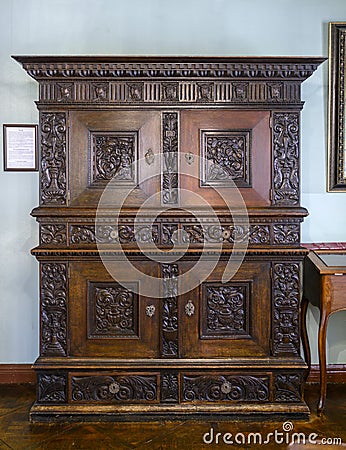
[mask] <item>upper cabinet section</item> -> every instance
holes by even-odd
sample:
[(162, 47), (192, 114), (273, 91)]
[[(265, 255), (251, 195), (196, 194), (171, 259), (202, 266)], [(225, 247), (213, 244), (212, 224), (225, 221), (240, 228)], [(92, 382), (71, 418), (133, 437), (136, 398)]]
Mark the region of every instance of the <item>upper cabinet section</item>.
[[(27, 73), (39, 82), (40, 99), (37, 103), (40, 113), (40, 207), (103, 208), (109, 209), (122, 207), (155, 209), (212, 206), (221, 209), (231, 202), (234, 209), (245, 203), (247, 208), (296, 208), (300, 206), (299, 162), (300, 138), (301, 83), (315, 71), (325, 58), (306, 57), (110, 57), (16, 56), (16, 60), (22, 64)], [(239, 191), (241, 196), (232, 195)]]
[(196, 105), (220, 106), (227, 105), (227, 107), (269, 109), (273, 107), (301, 107), (300, 84), (310, 76), (325, 59), (320, 57), (178, 57), (68, 56), (15, 56), (14, 59), (21, 63), (29, 75), (40, 83), (40, 94), (39, 105), (58, 105), (73, 106), (78, 104), (87, 108), (100, 107), (131, 106), (135, 105), (181, 107)]

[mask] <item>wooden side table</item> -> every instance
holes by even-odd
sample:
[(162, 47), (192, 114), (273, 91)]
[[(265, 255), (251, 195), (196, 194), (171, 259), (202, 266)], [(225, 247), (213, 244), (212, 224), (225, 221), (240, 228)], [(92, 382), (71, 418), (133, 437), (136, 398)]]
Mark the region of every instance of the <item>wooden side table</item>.
[(346, 250), (333, 250), (332, 249), (311, 251), (304, 261), (304, 291), (302, 305), (302, 335), (303, 349), (308, 366), (310, 371), (311, 363), (311, 357), (306, 326), (306, 313), (309, 302), (314, 305), (320, 307), (320, 319), (318, 335), (318, 348), (320, 371), (320, 396), (317, 411), (319, 415), (323, 412), (325, 404), (326, 394), (326, 337), (328, 320), (330, 315), (341, 310), (346, 310)]

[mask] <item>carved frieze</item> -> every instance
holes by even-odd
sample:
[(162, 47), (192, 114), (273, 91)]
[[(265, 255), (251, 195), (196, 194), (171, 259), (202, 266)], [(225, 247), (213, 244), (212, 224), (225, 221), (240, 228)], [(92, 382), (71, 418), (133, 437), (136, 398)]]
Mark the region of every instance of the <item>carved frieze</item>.
[(273, 185), (272, 204), (280, 206), (294, 206), (299, 204), (299, 113), (290, 113), (286, 112), (280, 113), (275, 112), (272, 116), (273, 142)]
[[(172, 246), (177, 243), (204, 244), (222, 243), (227, 245), (242, 242), (248, 239), (249, 245), (294, 245), (300, 243), (300, 220), (293, 222), (286, 222), (250, 223), (250, 226), (234, 225), (222, 222), (221, 224), (213, 223), (182, 223), (174, 222), (168, 223), (160, 222), (149, 225), (143, 223), (135, 224), (131, 223), (127, 224), (98, 223), (95, 230), (95, 225), (75, 224), (70, 224), (69, 240), (70, 244), (120, 243), (124, 244), (135, 243), (160, 243), (164, 246)], [(65, 244), (64, 224), (54, 225), (42, 225), (41, 238), (42, 243), (53, 243), (57, 245)]]
[(117, 283), (89, 283), (88, 302), (88, 335), (89, 339), (107, 337), (138, 336), (138, 299), (137, 295), (129, 289)]
[(300, 241), (300, 228), (299, 224), (274, 224), (273, 227), (274, 240), (274, 244), (282, 245), (287, 244), (298, 244)]
[(179, 200), (178, 195), (179, 186), (178, 185), (178, 144), (179, 140), (178, 131), (178, 112), (168, 112), (162, 114), (162, 151), (163, 155), (161, 188), (162, 202), (165, 205), (177, 205)]
[(213, 337), (211, 338), (219, 337), (224, 338), (225, 336), (232, 337), (240, 335), (249, 335), (249, 321), (248, 317), (249, 299), (249, 287), (247, 283), (237, 283), (233, 282), (228, 284), (214, 283), (202, 283), (202, 305), (201, 328), (201, 333), (204, 338)]
[(276, 402), (298, 402), (302, 400), (301, 392), (303, 380), (301, 373), (290, 373), (288, 374), (279, 374), (275, 376), (275, 387), (274, 396)]
[(198, 375), (196, 376), (183, 376), (182, 396), (184, 402), (198, 401), (215, 402), (234, 402), (238, 401), (247, 402), (262, 402), (269, 401), (269, 376), (229, 375), (225, 376), (221, 375)]
[(66, 389), (66, 376), (62, 374), (52, 374), (38, 373), (38, 401), (46, 403), (62, 403), (67, 400)]
[(151, 226), (143, 224), (129, 224), (127, 225), (123, 224), (117, 225), (107, 224), (103, 225), (101, 224), (96, 226), (92, 225), (70, 225), (70, 240), (71, 244), (118, 243), (125, 244), (137, 242), (138, 243), (158, 243), (159, 237), (159, 226), (155, 224)]
[(272, 266), (272, 290), (273, 294), (272, 305), (272, 325), (273, 329), (272, 346), (272, 352), (274, 356), (292, 355), (299, 356), (299, 314), (300, 292), (300, 267), (298, 263), (289, 263), (274, 263)]
[(178, 280), (177, 278), (179, 274), (177, 264), (161, 264), (162, 288), (163, 293), (162, 304), (161, 327), (161, 351), (162, 357), (178, 357), (178, 342), (179, 344), (178, 335)]
[(67, 140), (66, 133), (66, 117), (65, 113), (57, 112), (59, 113), (41, 113), (40, 121), (41, 141), (40, 174), (40, 190), (41, 204), (46, 205), (65, 205), (67, 201), (66, 150), (66, 144)]
[(42, 263), (41, 268), (41, 356), (67, 356), (67, 265), (63, 263)]
[(67, 243), (67, 228), (66, 224), (42, 224), (40, 227), (40, 244), (51, 245), (51, 244), (58, 245), (63, 245)]
[(106, 183), (113, 179), (115, 185), (119, 184), (136, 185), (137, 181), (137, 172), (134, 164), (137, 158), (138, 151), (137, 146), (137, 134), (134, 132), (115, 132), (109, 133), (93, 132), (91, 135), (91, 158), (92, 164), (91, 183), (94, 184)]

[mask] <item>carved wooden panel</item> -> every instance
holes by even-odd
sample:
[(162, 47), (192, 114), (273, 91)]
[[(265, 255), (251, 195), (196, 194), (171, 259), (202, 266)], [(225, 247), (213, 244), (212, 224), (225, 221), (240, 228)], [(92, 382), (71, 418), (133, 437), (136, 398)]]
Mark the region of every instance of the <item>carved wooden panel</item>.
[(66, 389), (67, 388), (66, 377), (64, 374), (40, 373), (38, 375), (38, 384), (37, 388), (38, 392), (38, 401), (44, 403), (63, 403), (67, 400)]
[(179, 346), (178, 325), (178, 282), (177, 278), (179, 273), (177, 264), (162, 264), (161, 268), (163, 291), (161, 319), (161, 351), (162, 357), (178, 357), (179, 353), (178, 344)]
[(201, 316), (201, 338), (233, 337), (249, 335), (249, 313), (250, 293), (251, 289), (249, 283), (202, 283)]
[(179, 399), (179, 383), (178, 374), (174, 372), (163, 372), (161, 376), (161, 402), (166, 403), (178, 403)]
[(40, 227), (40, 243), (48, 245), (65, 245), (67, 242), (67, 228), (66, 224), (42, 224)]
[(65, 205), (67, 202), (67, 171), (66, 160), (67, 156), (66, 115), (61, 111), (56, 113), (41, 113), (40, 120), (41, 142), (40, 171), (40, 192), (41, 204), (46, 205)]
[(91, 164), (90, 183), (95, 186), (100, 185), (104, 185), (108, 182), (113, 179), (113, 185), (126, 185), (135, 186), (137, 183), (137, 177), (136, 162), (138, 158), (137, 132), (122, 132), (90, 132), (90, 154)]
[(250, 131), (246, 130), (218, 131), (207, 131), (201, 130), (201, 156), (202, 160), (201, 175), (201, 184), (205, 186), (212, 186), (227, 187), (235, 185), (245, 187), (251, 187), (251, 168), (250, 157), (251, 153), (250, 142)]
[(89, 282), (88, 301), (88, 338), (109, 338), (128, 336), (138, 336), (138, 295), (134, 293), (131, 289), (135, 290), (135, 286), (131, 286), (127, 283), (127, 288), (117, 283), (101, 283)]
[(272, 317), (273, 336), (272, 343), (272, 352), (274, 356), (292, 355), (299, 356), (299, 336), (300, 284), (300, 265), (297, 263), (289, 263), (273, 263), (273, 269), (272, 290), (273, 294)]
[(158, 375), (146, 375), (140, 374), (126, 375), (104, 375), (82, 376), (71, 376), (71, 394), (72, 402), (81, 403), (87, 402), (110, 403), (138, 403), (143, 402), (154, 403), (158, 402), (158, 396), (159, 392), (158, 385)]
[(298, 205), (300, 196), (299, 189), (299, 114), (294, 112), (290, 113), (286, 112), (280, 113), (272, 113), (273, 145), (273, 190), (272, 201), (273, 205), (286, 205), (291, 206)]
[(178, 195), (178, 145), (179, 140), (178, 121), (178, 112), (168, 112), (166, 113), (162, 113), (162, 151), (163, 155), (162, 168), (162, 184), (161, 191), (163, 205), (177, 205), (179, 200)]
[(67, 356), (67, 265), (63, 263), (42, 263), (41, 268), (41, 356)]
[(240, 402), (264, 402), (269, 401), (270, 391), (269, 376), (234, 375), (184, 375), (182, 386), (182, 402)]
[(295, 373), (287, 373), (277, 374), (275, 377), (275, 401), (280, 402), (298, 402), (302, 400), (302, 396), (301, 394), (302, 388), (303, 378), (301, 373)]

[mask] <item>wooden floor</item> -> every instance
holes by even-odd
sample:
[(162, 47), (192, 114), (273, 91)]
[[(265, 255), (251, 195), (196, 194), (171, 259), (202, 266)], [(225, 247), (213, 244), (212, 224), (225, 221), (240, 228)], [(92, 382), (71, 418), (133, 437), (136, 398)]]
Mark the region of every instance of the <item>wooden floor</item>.
[[(28, 420), (28, 414), (30, 406), (34, 400), (35, 393), (32, 385), (0, 385), (0, 449), (54, 449), (58, 450), (69, 449), (91, 449), (95, 450), (114, 449), (137, 449), (141, 450), (150, 449), (174, 449), (178, 450), (187, 449), (195, 450), (206, 449), (223, 449), (227, 448), (242, 449), (260, 449), (268, 450), (287, 449), (287, 444), (275, 443), (273, 435), (269, 444), (250, 443), (229, 445), (227, 442), (235, 437), (241, 442), (242, 438), (248, 439), (248, 433), (260, 433), (264, 441), (268, 433), (283, 432), (283, 422), (262, 422), (212, 421), (175, 421), (136, 423), (106, 423), (30, 424)], [(318, 385), (308, 385), (306, 392), (306, 399), (312, 411), (310, 420), (305, 422), (294, 422), (285, 426), (293, 426), (293, 430), (289, 433), (284, 433), (282, 439), (291, 438), (291, 433), (296, 432), (304, 433), (307, 440), (310, 433), (315, 433), (314, 440), (341, 438), (345, 446), (346, 440), (346, 384), (328, 385), (326, 412), (325, 416), (321, 418), (316, 415), (316, 407), (318, 391)], [(210, 444), (203, 442), (203, 437), (207, 432), (206, 441), (211, 440), (210, 429), (214, 429), (214, 436)], [(325, 445), (315, 446), (311, 448), (336, 448)], [(232, 433), (232, 437), (226, 435), (226, 444), (223, 440), (226, 433)], [(222, 433), (218, 436), (219, 442), (216, 442), (216, 433)], [(282, 438), (278, 434), (277, 441)]]

